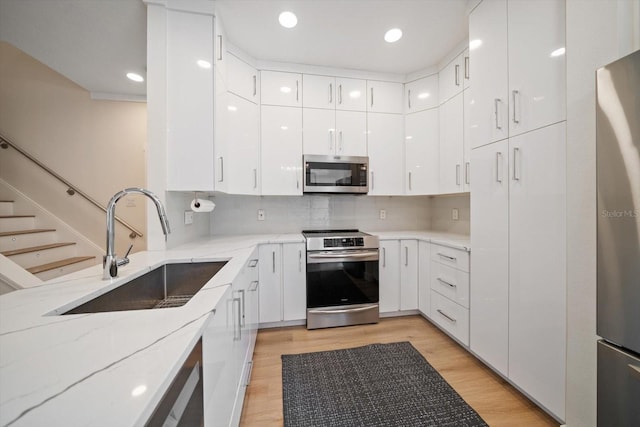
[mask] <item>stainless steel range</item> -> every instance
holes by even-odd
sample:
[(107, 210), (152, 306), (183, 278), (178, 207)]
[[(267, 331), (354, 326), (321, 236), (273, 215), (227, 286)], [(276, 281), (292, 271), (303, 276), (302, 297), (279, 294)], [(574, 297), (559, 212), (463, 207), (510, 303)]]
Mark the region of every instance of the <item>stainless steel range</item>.
[(379, 282), (378, 278), (379, 238), (356, 230), (308, 230), (302, 232), (306, 239), (307, 263), (307, 328), (311, 329), (371, 323), (376, 323), (379, 319)]

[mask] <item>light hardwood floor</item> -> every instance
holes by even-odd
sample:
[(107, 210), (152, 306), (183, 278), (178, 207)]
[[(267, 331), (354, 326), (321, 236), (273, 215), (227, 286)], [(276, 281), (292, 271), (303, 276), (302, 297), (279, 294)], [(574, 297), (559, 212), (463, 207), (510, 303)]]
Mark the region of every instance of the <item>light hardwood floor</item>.
[(251, 381), (247, 390), (240, 426), (279, 426), (283, 425), (282, 408), (282, 390), (281, 355), (349, 348), (375, 343), (409, 341), (482, 418), (491, 426), (558, 426), (557, 422), (537, 407), (525, 397), (420, 315), (381, 319), (379, 324), (315, 330), (309, 331), (303, 326), (286, 328), (260, 330), (257, 337)]

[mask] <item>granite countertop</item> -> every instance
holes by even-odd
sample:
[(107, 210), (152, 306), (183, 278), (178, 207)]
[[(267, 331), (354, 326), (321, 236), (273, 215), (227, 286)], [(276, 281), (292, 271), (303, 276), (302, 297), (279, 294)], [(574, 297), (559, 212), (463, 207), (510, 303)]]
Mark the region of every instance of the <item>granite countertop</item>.
[[(118, 279), (103, 281), (101, 266), (95, 266), (25, 289), (0, 296), (0, 426), (68, 425), (117, 426), (144, 425), (190, 351), (200, 337), (213, 310), (243, 267), (258, 244), (305, 242), (301, 233), (285, 234), (215, 237), (205, 238), (170, 250), (141, 252), (131, 255), (129, 264), (120, 268)], [(168, 262), (193, 262), (229, 261), (185, 306), (158, 310), (146, 310), (67, 315), (57, 315)], [(375, 232), (367, 231), (384, 239), (412, 238), (469, 250), (469, 236), (422, 231)], [(133, 396), (131, 391), (141, 386), (146, 386), (146, 392)]]

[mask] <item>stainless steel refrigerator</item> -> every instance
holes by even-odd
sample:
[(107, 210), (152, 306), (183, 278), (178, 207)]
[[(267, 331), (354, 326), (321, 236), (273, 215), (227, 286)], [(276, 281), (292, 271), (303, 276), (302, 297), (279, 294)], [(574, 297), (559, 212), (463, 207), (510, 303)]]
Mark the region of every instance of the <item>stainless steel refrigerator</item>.
[(640, 50), (597, 70), (597, 196), (598, 210), (597, 233), (597, 334), (603, 339), (598, 342), (597, 405), (599, 426), (640, 426)]

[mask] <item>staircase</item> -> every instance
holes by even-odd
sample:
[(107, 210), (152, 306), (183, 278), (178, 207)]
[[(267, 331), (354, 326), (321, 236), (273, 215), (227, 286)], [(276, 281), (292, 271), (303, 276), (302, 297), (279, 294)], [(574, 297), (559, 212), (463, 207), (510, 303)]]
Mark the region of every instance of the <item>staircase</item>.
[(79, 254), (77, 242), (69, 241), (61, 241), (60, 233), (54, 228), (43, 226), (37, 216), (29, 213), (16, 213), (14, 200), (0, 200), (0, 253), (32, 274), (44, 281), (95, 265), (98, 261), (94, 255)]

